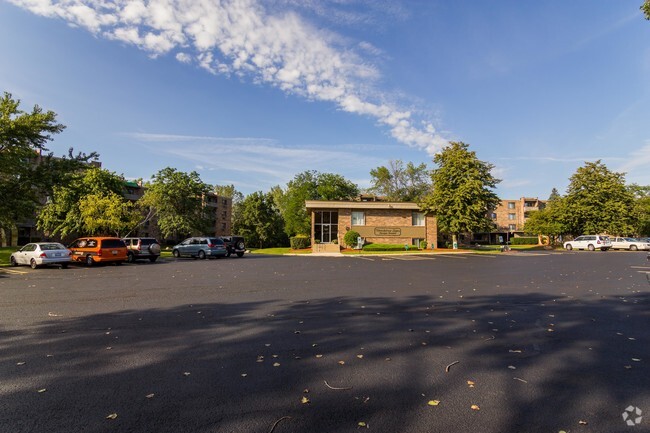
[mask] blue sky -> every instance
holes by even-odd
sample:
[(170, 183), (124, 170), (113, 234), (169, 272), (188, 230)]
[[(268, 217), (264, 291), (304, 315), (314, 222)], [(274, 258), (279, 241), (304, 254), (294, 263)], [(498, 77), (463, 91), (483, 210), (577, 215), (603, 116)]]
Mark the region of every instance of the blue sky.
[(98, 151), (104, 167), (128, 178), (147, 178), (168, 165), (184, 171), (196, 170), (210, 184), (233, 184), (245, 194), (285, 184), (297, 173), (307, 170), (338, 173), (367, 188), (371, 169), (397, 159), (432, 165), (432, 157), (447, 141), (465, 141), (481, 159), (495, 164), (494, 174), (503, 181), (496, 192), (503, 198), (547, 197), (554, 186), (563, 194), (569, 178), (583, 162), (601, 159), (612, 170), (626, 172), (626, 181), (650, 186), (650, 24), (639, 11), (641, 0), (464, 1), (460, 0), (196, 0), (104, 1), (0, 0), (0, 91), (10, 91), (26, 111), (36, 104), (56, 112), (66, 128), (49, 146), (58, 155), (71, 146), (82, 152)]

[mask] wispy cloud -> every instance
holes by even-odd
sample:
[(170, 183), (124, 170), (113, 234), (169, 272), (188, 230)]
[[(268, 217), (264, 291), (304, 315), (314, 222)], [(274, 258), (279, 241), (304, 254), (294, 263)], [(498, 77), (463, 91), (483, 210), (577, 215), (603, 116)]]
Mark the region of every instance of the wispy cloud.
[(140, 145), (146, 147), (151, 154), (161, 154), (174, 156), (178, 160), (190, 161), (200, 171), (218, 171), (222, 173), (242, 172), (253, 178), (259, 179), (258, 188), (261, 183), (269, 185), (286, 182), (298, 171), (315, 169), (322, 172), (359, 173), (359, 160), (364, 162), (363, 174), (368, 173), (371, 168), (381, 165), (384, 161), (364, 154), (364, 146), (347, 146), (313, 147), (308, 146), (298, 147), (289, 147), (280, 145), (277, 140), (266, 138), (237, 137), (233, 138), (141, 133), (122, 134), (130, 138)]
[(570, 163), (601, 160), (604, 161), (621, 161), (626, 158), (618, 157), (605, 156), (597, 157), (592, 156), (576, 157), (567, 157), (545, 156), (522, 156), (520, 157), (499, 157), (494, 159), (505, 161), (532, 161), (554, 163)]
[(642, 169), (647, 179), (648, 173), (648, 167), (650, 167), (650, 140), (646, 140), (645, 145), (638, 149), (632, 152), (629, 157), (625, 159), (627, 161), (619, 166), (617, 171), (626, 172), (633, 172), (639, 169)]
[[(195, 64), (214, 74), (232, 74), (277, 87), (287, 93), (313, 100), (331, 102), (341, 110), (375, 119), (378, 124), (388, 129), (392, 137), (404, 144), (425, 150), (431, 155), (448, 142), (436, 129), (430, 120), (420, 119), (417, 111), (401, 107), (377, 88), (381, 73), (361, 52), (367, 53), (373, 47), (362, 41), (354, 43), (333, 32), (317, 28), (296, 12), (302, 8), (288, 8), (299, 3), (291, 0), (268, 1), (248, 0), (217, 1), (213, 0), (121, 0), (105, 1), (83, 0), (8, 0), (14, 4), (43, 16), (62, 19), (72, 25), (84, 28), (96, 35), (134, 45), (153, 56), (173, 54), (179, 62)], [(362, 19), (349, 5), (355, 2), (376, 13), (381, 5), (390, 6), (389, 1), (349, 0), (332, 3), (341, 17), (351, 23)], [(318, 13), (324, 12), (323, 2), (308, 1), (302, 6)], [(393, 5), (389, 10), (396, 15), (402, 11)]]

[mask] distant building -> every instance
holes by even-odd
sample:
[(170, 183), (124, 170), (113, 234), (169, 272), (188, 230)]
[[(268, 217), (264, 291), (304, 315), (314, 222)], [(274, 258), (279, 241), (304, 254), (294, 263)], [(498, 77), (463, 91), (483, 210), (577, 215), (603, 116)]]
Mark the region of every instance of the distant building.
[(495, 223), (495, 229), (488, 233), (475, 233), (472, 238), (473, 242), (496, 244), (506, 242), (509, 237), (518, 237), (524, 235), (524, 225), (531, 213), (545, 208), (547, 201), (529, 197), (524, 197), (514, 200), (510, 199), (502, 200), (497, 208), (489, 213), (490, 219)]

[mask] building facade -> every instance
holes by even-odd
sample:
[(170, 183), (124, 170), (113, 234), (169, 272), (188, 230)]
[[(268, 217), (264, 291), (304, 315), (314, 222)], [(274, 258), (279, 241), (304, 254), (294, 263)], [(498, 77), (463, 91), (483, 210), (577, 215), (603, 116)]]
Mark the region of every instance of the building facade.
[(434, 216), (428, 215), (422, 212), (416, 203), (405, 202), (365, 201), (321, 201), (315, 200), (304, 203), (311, 216), (311, 243), (313, 248), (324, 250), (339, 251), (339, 245), (344, 245), (344, 236), (350, 230), (358, 232), (365, 242), (409, 245), (419, 245), (421, 241), (425, 241), (428, 248), (437, 248), (437, 222)]
[(495, 244), (507, 242), (510, 237), (524, 236), (524, 225), (531, 213), (545, 208), (546, 204), (546, 200), (541, 200), (537, 198), (526, 197), (522, 197), (518, 199), (510, 199), (502, 200), (497, 208), (490, 212), (490, 217), (496, 227), (489, 233), (477, 233), (472, 236), (472, 242)]

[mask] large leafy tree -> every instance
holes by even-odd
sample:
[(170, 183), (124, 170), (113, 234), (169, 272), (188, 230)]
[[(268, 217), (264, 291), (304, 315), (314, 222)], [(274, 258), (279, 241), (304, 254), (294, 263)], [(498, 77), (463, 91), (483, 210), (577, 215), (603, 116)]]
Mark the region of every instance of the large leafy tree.
[(137, 223), (138, 215), (132, 203), (123, 198), (124, 180), (121, 176), (107, 170), (95, 167), (91, 167), (85, 170), (72, 173), (68, 184), (55, 186), (49, 200), (40, 211), (37, 220), (37, 227), (50, 236), (59, 235), (63, 237), (74, 234), (83, 235), (111, 235), (118, 236), (126, 234)]
[(644, 14), (646, 19), (649, 20), (650, 20), (650, 0), (645, 0), (641, 7), (640, 7)]
[(284, 220), (284, 230), (288, 237), (298, 234), (309, 234), (311, 230), (311, 223), (305, 207), (305, 200), (350, 200), (359, 195), (358, 186), (339, 175), (328, 173), (320, 173), (316, 171), (306, 171), (297, 175), (287, 185), (284, 191), (277, 187), (273, 189), (271, 193), (278, 209), (281, 213)]
[(611, 171), (599, 160), (595, 162), (587, 162), (572, 175), (563, 202), (562, 221), (568, 232), (574, 235), (605, 233), (620, 235), (632, 234), (635, 230), (635, 203), (634, 196), (625, 185), (624, 174)]
[(260, 191), (251, 194), (245, 197), (243, 201), (239, 203), (239, 207), (237, 217), (233, 223), (233, 231), (245, 237), (249, 245), (254, 245), (260, 248), (272, 246), (286, 245), (287, 239), (283, 231), (283, 220), (278, 208), (276, 206), (273, 197), (270, 193), (263, 193)]
[(51, 195), (53, 187), (65, 183), (70, 173), (83, 168), (88, 161), (97, 157), (95, 153), (89, 155), (79, 154), (75, 156), (71, 148), (66, 156), (55, 158), (46, 146), (53, 136), (63, 131), (65, 126), (56, 121), (57, 114), (52, 111), (43, 111), (37, 104), (30, 113), (20, 109), (20, 100), (13, 99), (10, 93), (5, 92), (0, 99), (0, 229), (11, 228), (16, 222), (32, 218), (44, 198)]
[(431, 180), (429, 171), (424, 163), (417, 166), (410, 162), (405, 165), (401, 160), (391, 160), (387, 166), (380, 166), (370, 171), (372, 185), (368, 190), (369, 192), (383, 196), (392, 201), (419, 201), (429, 192), (431, 185)]
[(551, 245), (555, 244), (558, 237), (566, 231), (561, 219), (563, 202), (560, 196), (551, 200), (549, 199), (546, 207), (537, 211), (531, 211), (524, 225), (524, 231), (529, 234), (544, 235), (548, 237)]
[(478, 159), (474, 151), (469, 151), (469, 145), (462, 142), (451, 142), (440, 153), (436, 154), (433, 160), (437, 167), (431, 172), (432, 192), (425, 197), (421, 204), (422, 209), (435, 215), (437, 219), (439, 230), (452, 234), (453, 241), (457, 242), (458, 233), (488, 231), (493, 228), (493, 223), (488, 217), (488, 211), (497, 207), (499, 203), (499, 197), (492, 191), (500, 181), (491, 174), (494, 165)]
[(634, 184), (628, 186), (628, 188), (633, 195), (635, 199), (635, 234), (642, 236), (646, 236), (650, 235), (650, 186), (642, 186)]
[(204, 197), (211, 190), (210, 186), (203, 182), (197, 172), (185, 173), (170, 167), (166, 167), (155, 174), (147, 185), (144, 195), (137, 203), (146, 210), (148, 215), (157, 217), (157, 223), (163, 237), (181, 236), (193, 233), (202, 233), (208, 229), (210, 219), (205, 211), (204, 202)]

